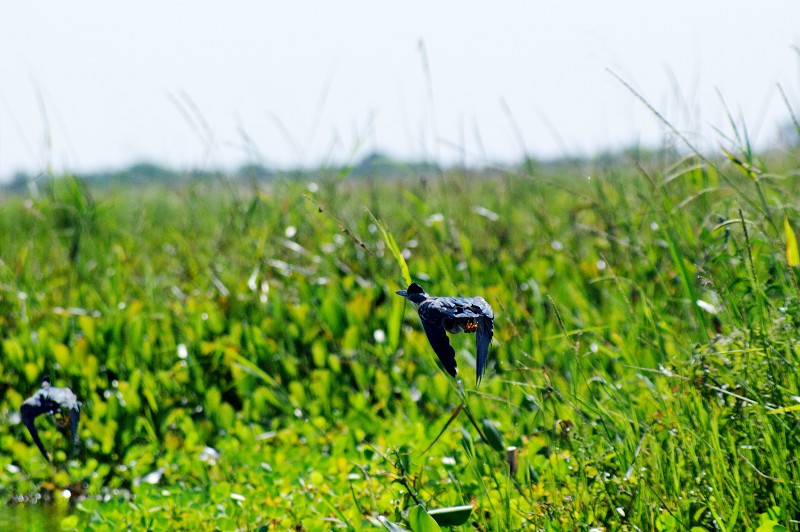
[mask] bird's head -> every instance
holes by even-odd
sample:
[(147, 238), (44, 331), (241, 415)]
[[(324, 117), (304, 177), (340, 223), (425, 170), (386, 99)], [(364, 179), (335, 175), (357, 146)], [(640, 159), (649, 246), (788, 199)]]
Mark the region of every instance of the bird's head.
[(416, 283), (412, 283), (407, 290), (402, 290), (396, 291), (396, 294), (404, 297), (413, 303), (418, 305), (420, 303), (425, 300), (428, 296), (420, 285)]

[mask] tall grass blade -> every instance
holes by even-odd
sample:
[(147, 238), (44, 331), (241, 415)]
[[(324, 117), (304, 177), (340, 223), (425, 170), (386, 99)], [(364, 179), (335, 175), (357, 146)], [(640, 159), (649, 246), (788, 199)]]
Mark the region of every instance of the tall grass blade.
[(446, 423), (442, 429), (436, 437), (425, 449), (421, 454), (423, 457), (430, 449), (441, 437), (450, 425), (456, 418), (464, 406), (465, 406), (463, 402), (457, 406)]
[(798, 245), (795, 233), (787, 217), (784, 217), (784, 229), (786, 240), (786, 256), (788, 265), (792, 267), (800, 265), (800, 253), (798, 250)]
[(392, 234), (389, 232), (384, 223), (377, 219), (373, 213), (367, 209), (367, 211), (375, 224), (378, 228), (390, 252), (397, 263), (406, 286), (411, 285), (412, 281), (407, 263)]

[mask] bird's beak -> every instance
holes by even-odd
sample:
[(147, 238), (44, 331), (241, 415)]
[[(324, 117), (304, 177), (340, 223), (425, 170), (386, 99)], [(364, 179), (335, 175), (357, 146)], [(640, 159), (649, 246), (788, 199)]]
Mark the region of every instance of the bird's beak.
[(407, 297), (407, 291), (405, 290), (398, 290), (400, 291), (396, 291), (396, 294), (405, 297)]

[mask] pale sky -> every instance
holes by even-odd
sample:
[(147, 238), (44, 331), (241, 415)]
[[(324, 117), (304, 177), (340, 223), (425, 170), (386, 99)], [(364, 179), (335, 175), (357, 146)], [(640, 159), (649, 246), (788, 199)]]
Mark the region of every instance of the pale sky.
[(145, 160), (175, 168), (231, 169), (253, 162), (282, 167), (356, 161), (374, 149), (401, 158), (476, 164), (517, 161), (526, 152), (536, 157), (583, 155), (637, 143), (651, 145), (663, 139), (664, 127), (606, 69), (619, 74), (676, 126), (712, 149), (724, 140), (713, 128), (729, 132), (720, 93), (735, 116), (742, 119), (756, 142), (768, 143), (789, 116), (776, 85), (782, 86), (797, 114), (800, 109), (800, 1), (640, 1), (480, 2), (460, 0), (391, 3), (378, 1), (76, 1), (5, 2), (0, 9), (0, 180), (19, 170), (41, 172), (50, 164), (55, 172), (114, 169)]

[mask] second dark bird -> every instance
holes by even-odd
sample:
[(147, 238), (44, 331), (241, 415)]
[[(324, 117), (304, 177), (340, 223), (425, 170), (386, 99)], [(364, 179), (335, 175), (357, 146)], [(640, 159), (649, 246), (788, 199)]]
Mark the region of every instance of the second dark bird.
[(65, 424), (69, 422), (73, 451), (76, 447), (78, 442), (78, 426), (80, 415), (80, 403), (75, 395), (70, 389), (51, 386), (49, 375), (43, 377), (41, 388), (32, 396), (23, 402), (20, 409), (22, 421), (27, 428), (34, 442), (44, 457), (50, 462), (50, 458), (39, 436), (35, 423), (37, 417), (44, 414), (63, 414), (60, 418)]

